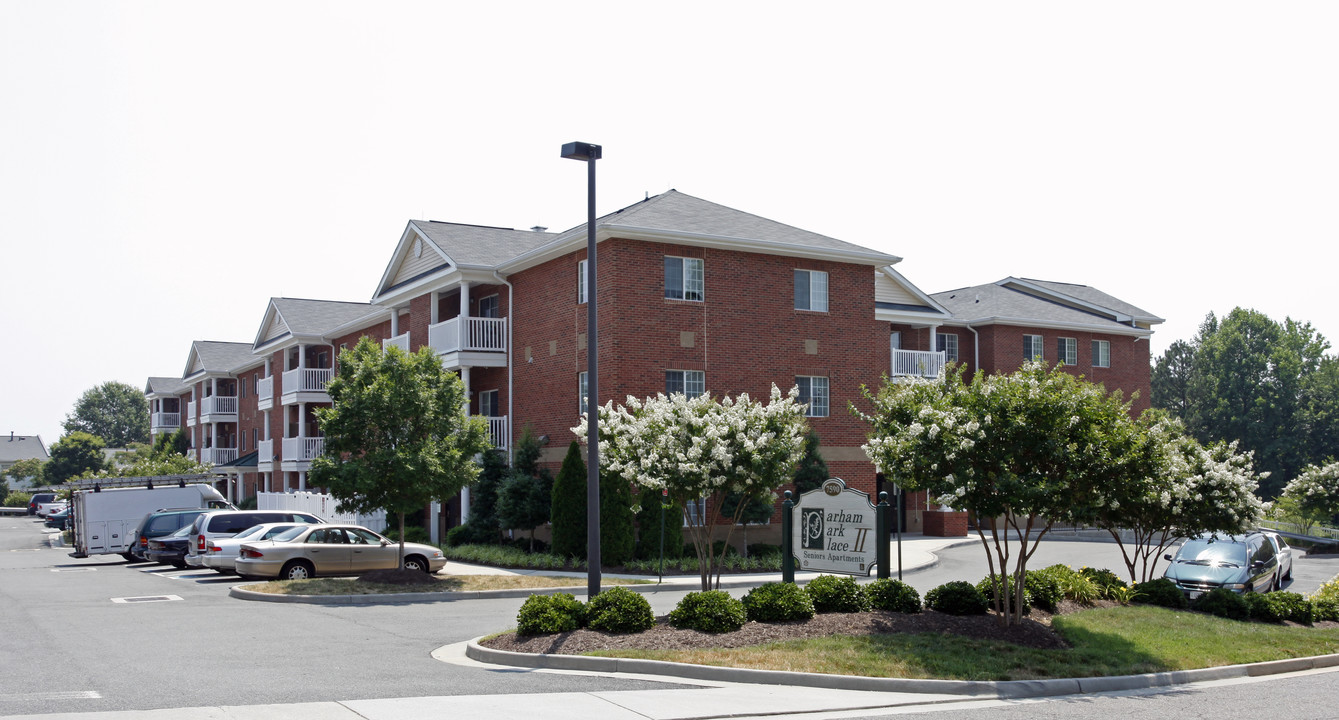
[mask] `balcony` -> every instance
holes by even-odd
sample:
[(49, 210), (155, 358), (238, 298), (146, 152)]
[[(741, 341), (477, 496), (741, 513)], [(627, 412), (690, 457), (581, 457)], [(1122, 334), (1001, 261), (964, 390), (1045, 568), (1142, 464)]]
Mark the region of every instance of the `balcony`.
[(297, 462), (302, 463), (309, 462), (323, 453), (324, 447), (324, 437), (304, 437), (302, 438), (283, 438), (282, 443), (282, 458), (285, 463)]
[(328, 368), (324, 369), (305, 368), (285, 371), (282, 375), (283, 404), (291, 404), (299, 402), (329, 402), (329, 398), (326, 392), (326, 386), (333, 376), (333, 370)]
[(938, 376), (945, 364), (945, 353), (940, 352), (905, 350), (893, 350), (891, 375), (895, 377), (920, 377), (933, 378)]
[(489, 427), (489, 439), (493, 446), (500, 450), (506, 450), (508, 446), (509, 431), (508, 416), (486, 416)]
[(197, 403), (193, 400), (187, 402), (187, 406), (186, 425), (189, 427), (195, 427), (197, 420), (197, 415), (196, 411)]
[(217, 447), (215, 448), (203, 448), (201, 451), (201, 462), (208, 465), (220, 465), (237, 460), (238, 456), (238, 452), (237, 448), (225, 448)]
[(505, 318), (457, 317), (429, 326), (429, 346), (439, 355), (443, 357), (444, 364), (449, 368), (464, 366), (491, 367), (506, 367), (507, 327)]
[(219, 415), (224, 416), (236, 416), (238, 412), (238, 398), (234, 396), (212, 396), (201, 399), (200, 410), (203, 422), (210, 422), (220, 419), (204, 419), (205, 416)]
[(382, 341), (383, 350), (393, 346), (397, 347), (406, 353), (410, 352), (409, 333), (406, 332), (399, 335)]
[(267, 410), (273, 408), (274, 392), (274, 379), (272, 375), (261, 379), (256, 384), (256, 391), (258, 407), (259, 410)]
[(174, 431), (181, 427), (181, 414), (178, 412), (157, 412), (152, 414), (151, 425), (153, 431), (171, 430)]

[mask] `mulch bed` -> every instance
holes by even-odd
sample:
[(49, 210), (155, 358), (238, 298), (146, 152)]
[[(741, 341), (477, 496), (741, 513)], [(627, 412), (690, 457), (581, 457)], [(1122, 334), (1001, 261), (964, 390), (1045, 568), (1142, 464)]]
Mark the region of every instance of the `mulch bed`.
[[(928, 610), (912, 615), (884, 611), (820, 614), (806, 621), (779, 623), (750, 622), (738, 631), (716, 634), (673, 628), (660, 616), (655, 627), (642, 633), (616, 634), (586, 629), (548, 635), (522, 637), (510, 632), (482, 642), (486, 647), (515, 652), (575, 655), (597, 650), (618, 649), (653, 649), (680, 650), (704, 648), (734, 648), (781, 641), (837, 635), (859, 636), (904, 633), (948, 634), (988, 640), (999, 640), (1031, 648), (1058, 649), (1069, 647), (1050, 627), (1050, 615), (1036, 609), (1019, 625), (1002, 627), (996, 615), (956, 616)], [(1085, 608), (1074, 605), (1060, 608), (1061, 612)]]

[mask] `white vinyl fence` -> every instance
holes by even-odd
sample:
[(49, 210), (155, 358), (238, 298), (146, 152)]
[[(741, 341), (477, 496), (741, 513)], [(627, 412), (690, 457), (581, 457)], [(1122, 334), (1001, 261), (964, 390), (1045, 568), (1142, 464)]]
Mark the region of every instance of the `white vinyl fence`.
[(332, 523), (360, 525), (380, 533), (386, 526), (386, 515), (383, 510), (372, 514), (358, 514), (341, 512), (335, 499), (331, 495), (307, 492), (279, 493), (261, 492), (257, 494), (257, 510), (289, 510), (312, 513), (321, 517)]

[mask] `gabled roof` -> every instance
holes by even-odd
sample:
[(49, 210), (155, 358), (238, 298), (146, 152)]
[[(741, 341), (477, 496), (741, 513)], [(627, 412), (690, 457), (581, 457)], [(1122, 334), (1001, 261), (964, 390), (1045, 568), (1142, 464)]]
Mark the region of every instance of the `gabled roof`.
[[(1140, 324), (1140, 320), (1154, 317), (1140, 310), (1139, 319), (1113, 308), (1091, 302), (1078, 302), (1077, 295), (1060, 293), (1027, 283), (1021, 283), (1014, 277), (993, 283), (932, 294), (933, 298), (952, 313), (954, 321), (972, 325), (999, 324), (1077, 329), (1106, 333), (1144, 336), (1152, 333), (1147, 323)], [(1120, 303), (1124, 307), (1133, 307), (1091, 287), (1051, 283), (1072, 290), (1083, 288), (1087, 297)]]
[(370, 320), (384, 315), (386, 310), (368, 303), (287, 298), (271, 298), (256, 338), (251, 347), (252, 352), (286, 338), (323, 338), (334, 329), (362, 320)]
[(49, 454), (39, 435), (18, 435), (12, 433), (6, 436), (0, 436), (0, 463), (11, 464), (20, 460), (28, 459), (49, 460)]
[(1119, 321), (1133, 320), (1142, 324), (1156, 324), (1164, 322), (1164, 319), (1090, 286), (1022, 278), (1009, 277), (997, 282), (1002, 285), (1078, 307), (1106, 311), (1116, 316)]
[(197, 375), (220, 374), (231, 374), (240, 369), (256, 364), (261, 361), (253, 356), (251, 345), (246, 343), (207, 341), (193, 341), (182, 380), (186, 381)]
[(153, 396), (157, 395), (166, 396), (173, 396), (181, 394), (187, 390), (187, 385), (178, 377), (149, 377), (145, 391), (146, 396)]
[(403, 286), (434, 276), (465, 268), (491, 271), (508, 260), (551, 242), (556, 237), (553, 233), (425, 220), (410, 220), (374, 293), (373, 303)]
[(951, 317), (951, 313), (939, 303), (890, 266), (877, 269), (875, 273), (875, 318), (881, 321), (916, 324), (941, 322)]

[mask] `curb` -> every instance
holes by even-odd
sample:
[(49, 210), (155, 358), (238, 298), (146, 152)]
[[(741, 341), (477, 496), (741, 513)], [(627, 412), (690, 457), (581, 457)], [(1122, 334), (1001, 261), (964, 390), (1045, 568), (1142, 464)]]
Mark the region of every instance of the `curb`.
[(1067, 678), (1031, 681), (964, 681), (866, 677), (720, 667), (649, 660), (521, 653), (491, 649), (478, 644), (482, 636), (467, 642), (466, 656), (478, 662), (516, 667), (575, 670), (609, 673), (627, 673), (740, 683), (809, 687), (825, 689), (956, 695), (974, 698), (1013, 699), (1134, 690), (1244, 677), (1254, 677), (1339, 666), (1339, 654), (1287, 659), (1250, 664), (1136, 675), (1086, 678)]

